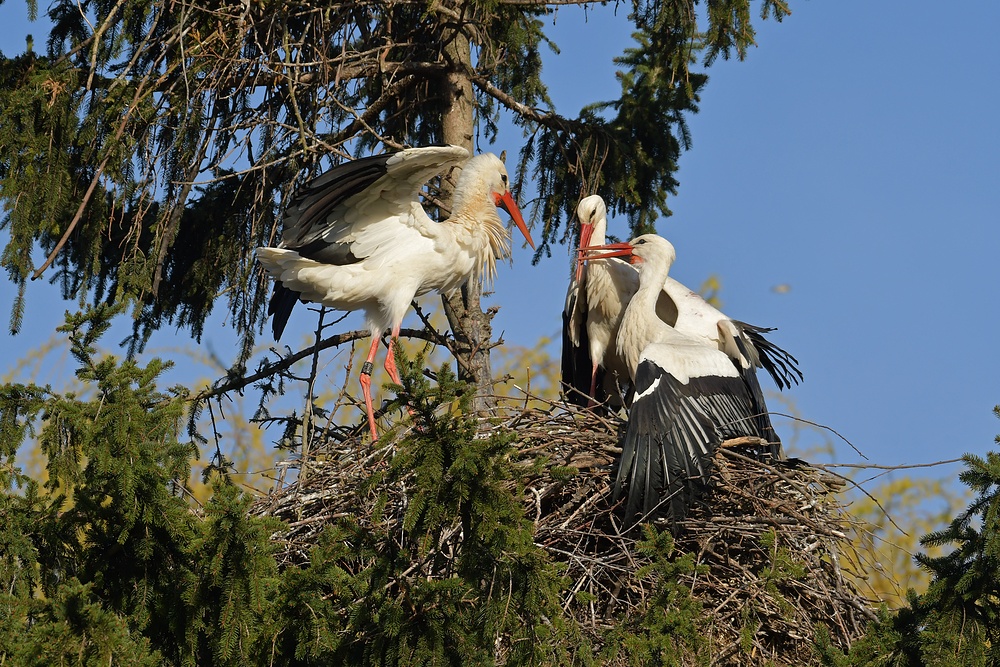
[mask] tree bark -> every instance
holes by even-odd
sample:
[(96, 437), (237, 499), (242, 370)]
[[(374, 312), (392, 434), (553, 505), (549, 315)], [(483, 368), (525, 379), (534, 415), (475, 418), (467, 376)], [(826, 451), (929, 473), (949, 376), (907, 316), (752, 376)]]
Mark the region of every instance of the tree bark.
[[(457, 373), (461, 379), (475, 384), (476, 390), (473, 406), (476, 411), (489, 411), (496, 407), (489, 350), (492, 338), (491, 315), (483, 311), (481, 306), (482, 276), (476, 275), (455, 295), (443, 297), (445, 311), (456, 341)], [(446, 96), (445, 109), (442, 120), (442, 138), (444, 143), (458, 145), (473, 151), (474, 109), (474, 93), (472, 81), (468, 73), (472, 71), (470, 41), (453, 20), (449, 20), (442, 28), (445, 59), (448, 64), (447, 70), (443, 77), (443, 87)], [(459, 16), (464, 14), (462, 0), (457, 0), (448, 6)]]

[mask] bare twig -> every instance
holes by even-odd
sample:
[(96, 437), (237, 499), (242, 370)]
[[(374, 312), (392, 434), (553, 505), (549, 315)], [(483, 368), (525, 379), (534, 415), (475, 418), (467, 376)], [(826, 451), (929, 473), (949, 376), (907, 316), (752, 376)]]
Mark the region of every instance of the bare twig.
[(840, 433), (831, 427), (792, 415), (778, 412), (768, 412), (772, 416), (781, 416), (798, 422), (803, 423), (831, 432), (847, 444), (860, 456), (866, 460), (869, 460), (853, 443)]

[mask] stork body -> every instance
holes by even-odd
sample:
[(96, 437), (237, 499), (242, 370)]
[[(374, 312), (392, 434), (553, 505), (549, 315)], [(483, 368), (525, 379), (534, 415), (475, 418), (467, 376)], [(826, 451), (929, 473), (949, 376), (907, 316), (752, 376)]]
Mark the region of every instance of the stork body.
[[(570, 390), (567, 394), (569, 402), (592, 408), (595, 402), (621, 405), (622, 388), (628, 384), (628, 372), (615, 344), (622, 312), (638, 286), (637, 274), (631, 266), (617, 258), (578, 264), (568, 290), (563, 314), (562, 367), (563, 382)], [(604, 244), (606, 233), (606, 206), (601, 196), (593, 195), (582, 199), (577, 208), (577, 216), (581, 223), (581, 247)]]
[(614, 488), (615, 499), (625, 493), (625, 519), (629, 524), (657, 512), (663, 504), (673, 519), (680, 519), (709, 476), (712, 454), (721, 442), (735, 437), (752, 436), (769, 442), (772, 456), (780, 456), (780, 444), (772, 428), (755, 375), (755, 367), (719, 348), (718, 343), (671, 326), (658, 317), (656, 307), (675, 254), (672, 244), (655, 235), (643, 235), (626, 244), (603, 246), (613, 254), (628, 256), (638, 265), (639, 286), (623, 313), (616, 342), (635, 387)]
[[(433, 291), (451, 293), (476, 274), (494, 278), (497, 260), (510, 257), (510, 237), (495, 208), (504, 207), (530, 243), (534, 245), (511, 194), (504, 165), (493, 153), (471, 157), (463, 147), (422, 147), (357, 160), (337, 166), (306, 184), (286, 210), (281, 244), (274, 248), (259, 248), (256, 255), (264, 270), (277, 281), (269, 307), (275, 340), (279, 338), (298, 299), (345, 311), (363, 310), (373, 340), (360, 378), (373, 440), (377, 435), (370, 389), (371, 373), (381, 333), (390, 330), (385, 368), (394, 382), (400, 383), (392, 349), (406, 311), (414, 297)], [(429, 218), (420, 201), (420, 190), (428, 180), (455, 167), (462, 167), (453, 196), (453, 215), (439, 223)]]
[[(640, 285), (637, 268), (613, 256), (581, 264), (569, 287), (563, 318), (562, 376), (564, 385), (576, 390), (568, 393), (569, 401), (582, 405), (588, 404), (582, 394), (588, 393), (586, 371), (590, 371), (590, 401), (614, 403), (621, 389), (629, 384), (627, 371), (616, 344), (622, 313)], [(655, 308), (658, 318), (678, 331), (696, 337), (726, 353), (743, 369), (765, 368), (780, 390), (797, 383), (803, 378), (795, 358), (767, 340), (764, 335), (773, 329), (758, 327), (730, 318), (706, 301), (697, 293), (668, 275), (656, 297)], [(593, 195), (582, 200), (578, 207), (578, 217), (581, 223), (581, 251), (589, 245), (604, 244), (607, 226), (606, 207), (601, 196)]]

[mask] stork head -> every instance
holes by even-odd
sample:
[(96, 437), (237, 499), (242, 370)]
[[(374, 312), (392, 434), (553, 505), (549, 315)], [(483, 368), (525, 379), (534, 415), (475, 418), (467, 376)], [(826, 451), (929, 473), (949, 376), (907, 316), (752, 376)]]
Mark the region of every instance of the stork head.
[(471, 179), (469, 193), (461, 192), (463, 184), (460, 180), (455, 193), (455, 209), (459, 207), (459, 199), (466, 194), (470, 194), (480, 188), (486, 192), (493, 205), (504, 209), (508, 213), (531, 247), (535, 248), (533, 240), (526, 226), (519, 208), (510, 191), (510, 180), (504, 164), (497, 156), (491, 153), (483, 153), (470, 158), (463, 169), (462, 178)]
[[(676, 253), (673, 245), (664, 238), (654, 234), (646, 234), (635, 238), (628, 242), (581, 248), (579, 262), (612, 257), (628, 257), (631, 264), (637, 265), (641, 275), (648, 269), (666, 274), (676, 258)], [(590, 255), (591, 250), (599, 254)]]
[[(590, 246), (595, 230), (598, 225), (606, 226), (606, 217), (607, 209), (603, 198), (598, 195), (592, 195), (580, 200), (577, 209), (577, 216), (581, 225), (579, 249)], [(577, 283), (582, 277), (583, 264), (578, 262), (576, 273)]]
[(631, 249), (631, 263), (641, 265), (645, 264), (666, 266), (668, 270), (675, 260), (676, 254), (674, 246), (663, 237), (653, 234), (647, 234), (635, 238), (629, 242)]

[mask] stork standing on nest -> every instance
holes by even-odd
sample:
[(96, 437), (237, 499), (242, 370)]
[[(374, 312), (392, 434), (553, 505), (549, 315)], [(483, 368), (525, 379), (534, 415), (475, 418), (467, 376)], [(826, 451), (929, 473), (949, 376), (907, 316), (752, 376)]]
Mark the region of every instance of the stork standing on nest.
[(649, 233), (626, 243), (584, 248), (588, 251), (605, 251), (595, 258), (627, 257), (638, 267), (639, 287), (624, 310), (616, 342), (635, 388), (614, 487), (614, 499), (626, 495), (625, 518), (628, 525), (654, 513), (664, 502), (674, 520), (682, 518), (691, 500), (707, 482), (713, 453), (722, 441), (748, 436), (770, 444), (770, 455), (780, 458), (782, 449), (771, 425), (756, 375), (756, 368), (743, 357), (731, 355), (699, 336), (684, 332), (667, 324), (656, 314), (656, 304), (676, 254), (672, 245), (661, 237)]
[[(381, 334), (391, 330), (384, 368), (396, 384), (400, 382), (392, 350), (406, 312), (414, 297), (433, 291), (447, 294), (459, 288), (473, 275), (482, 275), (488, 282), (495, 277), (497, 260), (510, 258), (510, 235), (495, 208), (504, 207), (531, 246), (535, 247), (509, 188), (509, 177), (502, 161), (490, 152), (469, 158), (468, 150), (455, 146), (415, 148), (346, 162), (313, 179), (301, 189), (285, 212), (282, 240), (277, 247), (258, 248), (256, 256), (267, 273), (277, 281), (269, 305), (274, 337), (278, 341), (296, 301), (312, 302), (343, 311), (363, 310), (373, 340), (360, 377), (372, 439), (378, 439), (370, 388), (373, 365)], [(462, 168), (453, 192), (452, 215), (440, 223), (430, 218), (420, 202), (421, 189), (427, 181), (456, 167)]]
[[(627, 263), (617, 258), (584, 263), (578, 262), (568, 290), (563, 315), (561, 371), (569, 402), (585, 407), (593, 407), (595, 403), (619, 405), (621, 401), (621, 387), (628, 383), (627, 369), (615, 345), (622, 312), (638, 286), (637, 272)], [(606, 204), (600, 196), (592, 195), (581, 200), (577, 208), (577, 217), (580, 222), (580, 248), (604, 244), (606, 240)]]
[[(569, 288), (563, 315), (562, 381), (570, 390), (567, 395), (570, 402), (583, 406), (594, 406), (593, 402), (619, 404), (620, 388), (628, 386), (628, 370), (617, 348), (616, 341), (623, 311), (639, 287), (639, 276), (635, 267), (614, 257), (579, 264)], [(764, 335), (774, 330), (755, 326), (728, 317), (692, 290), (670, 276), (666, 276), (656, 300), (655, 312), (660, 319), (680, 332), (692, 335), (723, 351), (742, 367), (758, 367), (767, 371), (779, 389), (787, 388), (803, 379), (794, 357), (770, 342)], [(578, 206), (577, 215), (581, 225), (580, 246), (581, 254), (589, 245), (604, 245), (607, 227), (606, 206), (601, 196), (593, 195), (583, 199)]]

